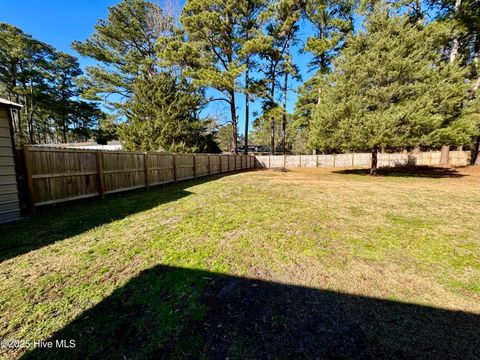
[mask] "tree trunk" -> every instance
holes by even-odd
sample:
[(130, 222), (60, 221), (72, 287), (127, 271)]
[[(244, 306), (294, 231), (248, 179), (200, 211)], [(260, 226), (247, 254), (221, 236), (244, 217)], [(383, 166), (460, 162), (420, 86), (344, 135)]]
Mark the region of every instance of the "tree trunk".
[(271, 128), (271, 155), (275, 155), (275, 120), (273, 115), (271, 118), (271, 124), (270, 122)]
[(477, 92), (480, 87), (480, 74), (479, 74), (476, 81), (474, 83), (471, 90), (472, 94), (472, 99), (476, 98), (475, 97), (476, 92)]
[[(271, 123), (270, 121), (271, 129), (271, 155), (275, 155), (275, 118), (273, 114), (271, 116)], [(275, 66), (271, 72), (272, 76), (272, 81), (270, 93), (271, 97), (271, 104), (272, 108), (271, 111), (273, 111), (274, 104), (275, 100)]]
[(476, 143), (472, 159), (472, 164), (478, 166), (480, 166), (480, 136), (477, 136)]
[(62, 131), (63, 143), (67, 143), (67, 133), (66, 116), (64, 115), (62, 115)]
[(34, 118), (34, 102), (33, 89), (33, 85), (31, 81), (30, 84), (30, 107), (29, 126), (29, 130), (30, 144), (34, 144)]
[[(454, 31), (449, 62), (452, 65), (455, 61), (458, 53), (459, 45), (458, 37), (456, 33)], [(440, 163), (444, 165), (449, 163), (449, 156), (450, 146), (448, 145), (444, 145), (442, 146)], [(454, 12), (456, 17), (459, 16), (461, 9), (461, 4), (462, 0), (456, 0), (455, 3), (455, 7)]]
[(236, 111), (235, 98), (235, 94), (232, 90), (229, 94), (230, 96), (230, 108), (231, 112), (232, 130), (232, 151), (234, 154), (238, 154), (237, 147), (237, 122)]
[[(457, 34), (454, 33), (453, 38), (451, 51), (450, 56), (450, 63), (453, 63), (456, 59), (457, 53), (458, 55), (459, 43)], [(456, 17), (460, 14), (461, 10), (461, 4), (462, 0), (457, 0), (455, 1), (455, 5), (454, 12)]]
[(284, 94), (283, 104), (282, 123), (282, 151), (283, 155), (286, 155), (286, 141), (287, 121), (287, 115), (286, 111), (287, 101), (287, 94), (288, 78), (288, 74), (289, 73), (285, 72), (284, 85), (284, 90), (283, 88)]
[(374, 147), (371, 153), (371, 164), (370, 175), (374, 175), (373, 176), (377, 175), (378, 163), (378, 147)]
[[(287, 103), (288, 81), (288, 73), (285, 68), (284, 82), (283, 93), (283, 103), (282, 124), (282, 151), (283, 155), (286, 155), (286, 142), (287, 120), (287, 116), (286, 109)], [(288, 50), (287, 54), (291, 53), (290, 52), (290, 39), (288, 42)]]
[(250, 66), (248, 58), (246, 62), (245, 83), (245, 132), (244, 136), (245, 142), (245, 147), (244, 151), (245, 155), (248, 155), (248, 142), (249, 120), (249, 64)]
[(450, 146), (448, 145), (443, 145), (441, 149), (441, 153), (440, 162), (441, 165), (448, 165), (450, 161), (449, 154), (450, 156)]
[(475, 38), (474, 53), (474, 60), (473, 58), (476, 73), (477, 79), (473, 84), (472, 88), (471, 89), (471, 99), (473, 99), (476, 97), (476, 93), (477, 91), (480, 87), (480, 65), (479, 61), (480, 53), (480, 34), (477, 34)]
[[(18, 109), (18, 122), (19, 140), (19, 145), (24, 145), (23, 135), (22, 122), (22, 115), (21, 113), (22, 109)], [(20, 104), (20, 100), (19, 95), (16, 95), (16, 100), (17, 104)]]

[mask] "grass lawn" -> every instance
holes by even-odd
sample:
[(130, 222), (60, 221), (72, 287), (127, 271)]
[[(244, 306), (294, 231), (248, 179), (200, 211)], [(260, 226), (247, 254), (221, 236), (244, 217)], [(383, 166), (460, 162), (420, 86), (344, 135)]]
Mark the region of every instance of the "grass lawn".
[(47, 209), (40, 209), (32, 219), (0, 227), (0, 338), (28, 341), (53, 339), (76, 340), (75, 349), (0, 349), (0, 357), (129, 359), (134, 358), (337, 358), (463, 358), (480, 358), (480, 169), (467, 168), (456, 171), (434, 171), (370, 177), (360, 171), (298, 170), (279, 172), (270, 170), (247, 172), (183, 183)]

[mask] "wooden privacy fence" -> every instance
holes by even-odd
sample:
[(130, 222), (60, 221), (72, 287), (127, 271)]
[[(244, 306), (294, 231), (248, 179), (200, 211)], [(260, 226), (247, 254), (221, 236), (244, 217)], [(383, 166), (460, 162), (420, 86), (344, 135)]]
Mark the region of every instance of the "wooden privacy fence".
[[(266, 155), (256, 156), (256, 167), (262, 168), (291, 167), (321, 167), (326, 168), (365, 167), (369, 167), (371, 163), (371, 153), (348, 153), (346, 154), (322, 155)], [(426, 165), (431, 166), (440, 165), (440, 161), (441, 151), (430, 151), (432, 152), (409, 153), (378, 153), (378, 166), (383, 167), (389, 167), (407, 165)], [(470, 159), (470, 151), (450, 151), (450, 159), (449, 164), (455, 166), (468, 166)]]
[(140, 188), (169, 183), (221, 173), (254, 168), (255, 160), (253, 156), (222, 154), (178, 154), (166, 153), (80, 150), (31, 147), (25, 147), (23, 151), (25, 174), (28, 186), (28, 199), (31, 209), (37, 206), (97, 196)]

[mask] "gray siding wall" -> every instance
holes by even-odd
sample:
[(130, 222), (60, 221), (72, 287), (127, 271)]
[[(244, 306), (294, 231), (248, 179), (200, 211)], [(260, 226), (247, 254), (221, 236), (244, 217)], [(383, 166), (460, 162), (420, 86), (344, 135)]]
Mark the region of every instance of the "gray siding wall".
[(0, 223), (2, 223), (18, 219), (20, 218), (20, 211), (18, 191), (16, 180), (13, 145), (11, 137), (9, 117), (9, 109), (0, 106)]

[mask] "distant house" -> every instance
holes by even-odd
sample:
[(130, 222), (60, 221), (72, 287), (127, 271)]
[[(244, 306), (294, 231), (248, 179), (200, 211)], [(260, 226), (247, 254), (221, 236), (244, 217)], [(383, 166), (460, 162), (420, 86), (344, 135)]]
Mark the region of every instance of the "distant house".
[(0, 98), (0, 223), (16, 220), (20, 218), (20, 205), (17, 181), (14, 153), (13, 124), (11, 114), (11, 109), (18, 109), (22, 106), (4, 99)]
[(47, 144), (43, 144), (31, 145), (38, 147), (49, 147), (64, 148), (73, 149), (94, 150), (118, 150), (116, 151), (122, 150), (122, 144), (118, 141), (110, 141), (105, 145), (101, 145), (96, 143), (92, 141), (93, 142), (73, 143), (67, 143)]

